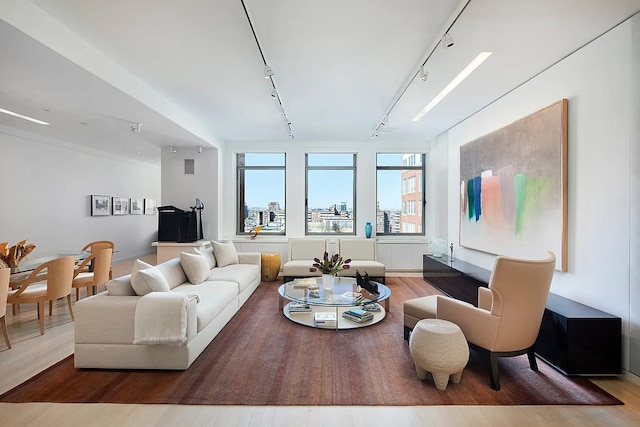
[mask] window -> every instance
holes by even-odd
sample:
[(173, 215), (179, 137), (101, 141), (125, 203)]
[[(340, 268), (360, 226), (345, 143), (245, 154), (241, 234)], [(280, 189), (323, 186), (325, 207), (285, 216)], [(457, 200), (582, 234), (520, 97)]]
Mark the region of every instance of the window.
[(286, 158), (284, 153), (238, 153), (236, 158), (237, 172), (237, 234), (245, 234), (259, 226), (263, 227), (260, 233), (285, 234), (285, 172)]
[(355, 234), (355, 198), (356, 154), (350, 153), (307, 153), (306, 158), (306, 234)]
[(425, 203), (424, 186), (425, 166), (425, 155), (417, 153), (412, 154), (392, 153), (377, 153), (377, 200), (376, 235), (405, 234), (415, 234), (424, 235), (424, 226), (423, 207)]

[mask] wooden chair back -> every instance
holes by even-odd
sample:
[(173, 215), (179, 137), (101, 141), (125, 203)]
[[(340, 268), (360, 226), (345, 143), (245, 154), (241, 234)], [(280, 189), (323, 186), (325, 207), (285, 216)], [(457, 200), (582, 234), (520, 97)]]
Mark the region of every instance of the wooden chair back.
[(100, 240), (102, 241), (97, 241), (91, 242), (86, 245), (82, 248), (82, 251), (90, 251), (88, 252), (94, 253), (104, 249), (110, 249), (114, 250), (115, 246), (113, 242), (105, 240)]
[(47, 270), (47, 300), (55, 300), (71, 294), (72, 288), (72, 282), (74, 274), (75, 260), (74, 256), (67, 256), (69, 257), (58, 258), (43, 264)]
[(10, 276), (11, 268), (0, 268), (0, 317), (6, 316), (7, 298), (10, 280)]

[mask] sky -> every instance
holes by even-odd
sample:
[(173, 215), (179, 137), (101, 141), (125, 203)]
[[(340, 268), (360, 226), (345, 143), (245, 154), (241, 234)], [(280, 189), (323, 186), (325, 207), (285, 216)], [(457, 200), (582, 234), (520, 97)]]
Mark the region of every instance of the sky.
[[(310, 171), (309, 194), (309, 203), (311, 208), (326, 208), (345, 201), (349, 209), (353, 208), (352, 204), (353, 198), (351, 181), (352, 171), (343, 170), (337, 171), (316, 170)], [(272, 170), (266, 171), (246, 171), (245, 198), (249, 207), (266, 207), (269, 202), (278, 201), (283, 208), (284, 204), (284, 171)], [(379, 171), (376, 184), (378, 189), (378, 199), (381, 209), (401, 209), (401, 171), (397, 171)], [(246, 162), (251, 165), (264, 165), (266, 161), (272, 164), (284, 164), (284, 155), (270, 154), (253, 155)], [(325, 165), (341, 165), (343, 158), (336, 158), (331, 155), (318, 155), (312, 164)], [(399, 164), (399, 153), (379, 160), (385, 164)], [(356, 182), (357, 187), (370, 184)], [(347, 187), (343, 185), (348, 182)]]

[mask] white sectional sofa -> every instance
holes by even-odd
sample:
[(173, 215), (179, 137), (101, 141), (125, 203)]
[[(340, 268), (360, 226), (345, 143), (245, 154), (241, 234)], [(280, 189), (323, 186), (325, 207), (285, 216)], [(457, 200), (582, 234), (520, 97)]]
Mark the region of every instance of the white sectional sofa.
[(111, 280), (107, 284), (107, 291), (78, 301), (75, 305), (75, 368), (135, 369), (167, 369), (186, 370), (239, 309), (259, 285), (261, 277), (261, 253), (236, 253), (232, 243), (212, 242), (214, 246), (200, 253), (196, 251), (154, 266), (137, 261), (132, 274)]

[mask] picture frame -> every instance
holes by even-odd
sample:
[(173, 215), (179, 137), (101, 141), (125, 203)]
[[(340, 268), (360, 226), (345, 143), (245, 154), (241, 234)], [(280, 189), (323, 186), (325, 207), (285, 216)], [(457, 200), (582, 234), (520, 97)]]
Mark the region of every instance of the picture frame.
[(562, 99), (511, 124), (460, 146), (460, 246), (492, 254), (526, 258), (530, 252), (538, 254), (550, 249), (557, 256), (556, 270), (567, 271), (567, 190), (568, 100)]
[(111, 197), (104, 195), (91, 195), (91, 216), (106, 216), (111, 215)]
[(112, 215), (127, 215), (129, 212), (129, 198), (117, 197), (112, 197)]
[(144, 208), (144, 199), (140, 198), (131, 198), (129, 208), (130, 206), (130, 211), (129, 211), (131, 215), (142, 215)]
[(156, 213), (157, 211), (156, 200), (154, 199), (149, 199), (145, 198), (144, 201), (144, 214), (147, 215), (152, 215)]

